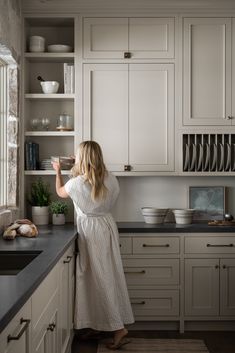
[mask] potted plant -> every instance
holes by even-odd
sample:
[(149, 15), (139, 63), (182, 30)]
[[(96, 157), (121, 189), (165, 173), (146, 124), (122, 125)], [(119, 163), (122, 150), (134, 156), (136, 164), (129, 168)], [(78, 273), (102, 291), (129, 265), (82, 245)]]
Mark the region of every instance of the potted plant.
[(49, 208), (52, 214), (52, 223), (55, 225), (60, 225), (65, 224), (65, 214), (67, 214), (68, 210), (68, 206), (65, 202), (58, 200), (57, 201), (53, 201), (50, 205)]
[(32, 206), (32, 218), (33, 222), (37, 225), (45, 225), (49, 223), (49, 207), (51, 195), (50, 190), (50, 185), (42, 180), (42, 178), (39, 178), (39, 179), (32, 183), (31, 185), (31, 189), (30, 194), (28, 198), (29, 202)]

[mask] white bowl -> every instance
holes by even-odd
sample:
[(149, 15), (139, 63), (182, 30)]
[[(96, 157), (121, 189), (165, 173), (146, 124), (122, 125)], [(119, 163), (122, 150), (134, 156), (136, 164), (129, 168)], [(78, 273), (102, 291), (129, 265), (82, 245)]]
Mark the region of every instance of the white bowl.
[(153, 224), (159, 224), (163, 223), (168, 210), (168, 209), (159, 208), (149, 207), (143, 207), (142, 209), (141, 207), (142, 214), (146, 223)]
[(72, 47), (68, 45), (55, 44), (53, 45), (48, 45), (47, 50), (48, 48), (48, 52), (61, 53), (70, 52), (72, 51)]
[(57, 92), (59, 88), (59, 83), (56, 81), (43, 81), (45, 82), (40, 82), (42, 89), (43, 93), (48, 94), (57, 93)]
[(163, 223), (165, 218), (165, 214), (163, 215), (144, 215), (143, 214), (145, 223), (152, 224), (159, 224)]
[(192, 222), (193, 214), (194, 210), (192, 209), (183, 209), (179, 210), (172, 210), (172, 211), (174, 214), (176, 223), (178, 224), (182, 224), (186, 225), (187, 224), (191, 224)]

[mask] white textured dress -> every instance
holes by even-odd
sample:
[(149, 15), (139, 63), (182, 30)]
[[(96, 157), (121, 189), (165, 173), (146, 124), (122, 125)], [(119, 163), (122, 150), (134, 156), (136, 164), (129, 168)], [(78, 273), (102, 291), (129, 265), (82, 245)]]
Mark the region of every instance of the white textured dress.
[(91, 199), (91, 188), (88, 182), (85, 182), (82, 175), (71, 179), (65, 184), (65, 189), (73, 201), (77, 215), (77, 223), (79, 236), (78, 241), (79, 252), (76, 265), (76, 291), (74, 321), (74, 328), (78, 329), (87, 328), (103, 331), (113, 331), (123, 328), (123, 324), (132, 324), (134, 320), (127, 289), (121, 258), (120, 253), (118, 230), (110, 211), (116, 200), (119, 193), (119, 186), (116, 177), (109, 172), (105, 180), (105, 185), (108, 190), (107, 197), (103, 200), (95, 202)]

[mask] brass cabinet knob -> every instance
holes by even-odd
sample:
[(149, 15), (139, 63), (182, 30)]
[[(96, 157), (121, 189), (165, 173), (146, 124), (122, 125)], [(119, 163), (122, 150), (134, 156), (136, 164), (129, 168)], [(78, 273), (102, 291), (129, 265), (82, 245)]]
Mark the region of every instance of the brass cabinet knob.
[(124, 52), (124, 58), (128, 59), (131, 58), (131, 53), (129, 52)]
[(124, 165), (124, 171), (131, 171), (131, 166), (129, 165)]

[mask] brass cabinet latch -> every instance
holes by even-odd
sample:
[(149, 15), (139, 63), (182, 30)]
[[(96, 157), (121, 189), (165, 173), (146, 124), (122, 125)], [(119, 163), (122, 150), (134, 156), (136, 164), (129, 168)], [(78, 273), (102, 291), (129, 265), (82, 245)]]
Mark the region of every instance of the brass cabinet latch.
[(131, 171), (131, 166), (129, 165), (124, 165), (124, 171)]
[(129, 52), (124, 52), (124, 58), (128, 59), (131, 58), (131, 53)]

